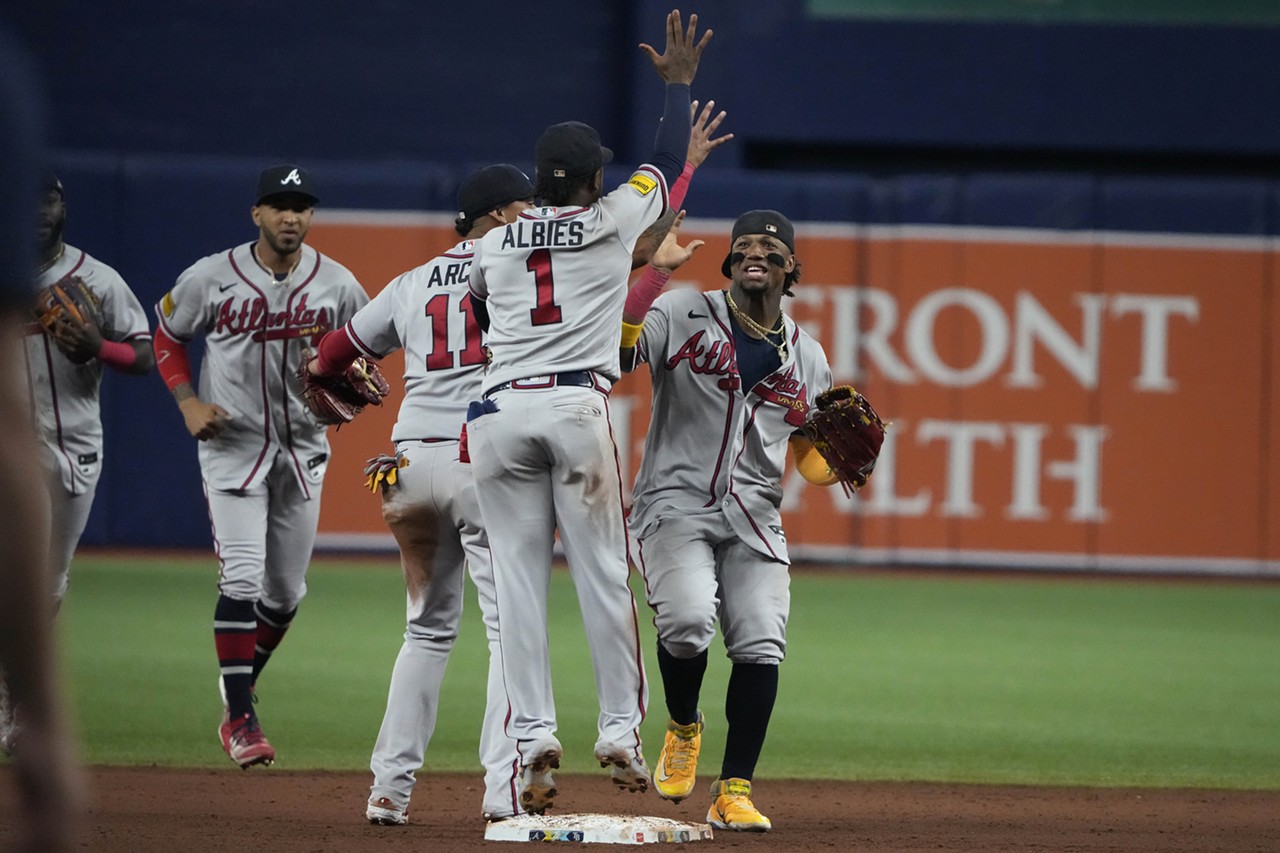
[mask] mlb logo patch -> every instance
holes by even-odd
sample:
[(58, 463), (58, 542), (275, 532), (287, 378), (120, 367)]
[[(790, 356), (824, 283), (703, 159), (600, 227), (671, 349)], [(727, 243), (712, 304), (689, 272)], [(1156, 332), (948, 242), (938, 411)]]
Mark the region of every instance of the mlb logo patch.
[(649, 195), (657, 186), (657, 182), (644, 174), (636, 173), (630, 178), (629, 185), (636, 189), (642, 196)]

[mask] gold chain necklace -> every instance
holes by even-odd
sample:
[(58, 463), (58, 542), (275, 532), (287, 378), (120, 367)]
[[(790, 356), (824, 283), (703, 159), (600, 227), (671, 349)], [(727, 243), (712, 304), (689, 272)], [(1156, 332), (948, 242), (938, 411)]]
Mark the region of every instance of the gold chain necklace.
[(64, 256), (66, 246), (64, 242), (55, 257), (46, 262), (38, 267), (35, 272), (36, 275), (41, 275), (53, 267)]
[[(758, 335), (777, 350), (781, 361), (785, 362), (787, 357), (786, 353), (785, 328), (785, 314), (780, 312), (776, 329), (770, 330), (758, 323), (739, 308), (732, 297), (730, 291), (726, 290), (725, 294), (727, 303), (735, 317), (746, 327)], [(780, 335), (779, 343), (775, 344), (769, 337), (775, 334)]]

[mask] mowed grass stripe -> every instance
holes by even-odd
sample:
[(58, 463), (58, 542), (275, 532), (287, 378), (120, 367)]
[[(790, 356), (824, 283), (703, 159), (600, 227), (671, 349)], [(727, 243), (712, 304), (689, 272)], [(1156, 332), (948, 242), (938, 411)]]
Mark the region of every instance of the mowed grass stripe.
[[(1114, 579), (797, 572), (793, 581), (788, 658), (782, 668), (780, 696), (757, 777), (919, 780), (1118, 786), (1280, 788), (1280, 585)], [(73, 585), (60, 621), (84, 756), (90, 763), (230, 767), (214, 736), (220, 713), (211, 627), (216, 571), (213, 557), (85, 555), (73, 567)], [(310, 591), (293, 629), (259, 684), (261, 719), (286, 768), (366, 769), (403, 630), (404, 597), (399, 568), (392, 560), (321, 560), (310, 573)], [(574, 591), (566, 571), (556, 571), (551, 590), (553, 668), (566, 771), (598, 771), (591, 758), (596, 716), (593, 676)], [(447, 674), (437, 729), (428, 754), (427, 770), (474, 771), (488, 652), (471, 590), (463, 625)], [(718, 640), (712, 651), (702, 707), (708, 722), (700, 773), (709, 778), (718, 773), (724, 734), (723, 696), (729, 668)], [(644, 730), (649, 759), (656, 762), (665, 720), (648, 610), (639, 602), (651, 691), (651, 711)]]

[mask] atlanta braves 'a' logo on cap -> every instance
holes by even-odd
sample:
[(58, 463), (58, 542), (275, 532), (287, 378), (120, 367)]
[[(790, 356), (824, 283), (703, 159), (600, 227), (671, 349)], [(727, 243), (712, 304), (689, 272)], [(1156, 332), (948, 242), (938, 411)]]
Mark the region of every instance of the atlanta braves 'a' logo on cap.
[(260, 175), (257, 187), (256, 204), (261, 204), (266, 199), (272, 196), (287, 194), (307, 197), (313, 205), (319, 201), (313, 181), (306, 170), (291, 164), (283, 164), (266, 168)]

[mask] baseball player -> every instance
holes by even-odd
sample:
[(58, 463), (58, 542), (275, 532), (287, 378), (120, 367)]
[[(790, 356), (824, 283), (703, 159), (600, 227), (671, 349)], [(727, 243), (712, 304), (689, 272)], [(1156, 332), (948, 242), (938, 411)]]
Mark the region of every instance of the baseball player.
[[(48, 482), (52, 508), (50, 554), (53, 571), (53, 612), (57, 609), (67, 590), (71, 560), (88, 520), (102, 466), (103, 433), (99, 405), (99, 389), (105, 365), (124, 373), (146, 374), (154, 364), (146, 313), (117, 271), (64, 241), (67, 211), (63, 186), (55, 175), (43, 175), (36, 224), (37, 264), (34, 284), (39, 290), (57, 282), (70, 283), (74, 278), (100, 300), (101, 328), (91, 320), (79, 323), (62, 314), (49, 331), (33, 320), (24, 324), (26, 378), (40, 442), (40, 460)], [(18, 730), (3, 698), (5, 688), (0, 677), (0, 748), (9, 753)]]
[(55, 175), (46, 175), (37, 220), (37, 242), (40, 262), (36, 270), (36, 286), (43, 288), (63, 280), (78, 279), (101, 300), (101, 329), (91, 321), (81, 325), (63, 316), (48, 333), (35, 321), (27, 325), (25, 362), (42, 444), (42, 460), (52, 483), (54, 519), (51, 541), (51, 554), (56, 575), (54, 595), (59, 602), (67, 590), (70, 563), (89, 516), (102, 467), (103, 435), (98, 394), (105, 366), (126, 374), (144, 375), (153, 368), (152, 337), (145, 310), (116, 270), (64, 241), (67, 214), (64, 187)]
[[(276, 754), (258, 725), (253, 688), (264, 666), (283, 638), (307, 589), (305, 580), (318, 524), (321, 488), (329, 456), (325, 430), (300, 399), (297, 370), (325, 333), (344, 324), (369, 298), (349, 270), (304, 243), (317, 199), (309, 173), (295, 165), (280, 165), (262, 171), (250, 215), (259, 230), (259, 239), (201, 259), (182, 273), (155, 308), (158, 320), (155, 345), (158, 368), (175, 398), (189, 433), (199, 441), (199, 459), (220, 569), (213, 631), (226, 703), (219, 733), (223, 749), (239, 767), (272, 763)], [(199, 332), (206, 337), (198, 394), (192, 388), (186, 343)]]
[(366, 810), (367, 820), (380, 825), (405, 825), (411, 793), (435, 724), (442, 678), (460, 624), (466, 563), (476, 586), (490, 648), (487, 704), (481, 732), (480, 757), (485, 770), (484, 817), (493, 821), (517, 815), (519, 768), (514, 742), (502, 731), (508, 703), (503, 692), (496, 609), (487, 538), (481, 520), (469, 463), (458, 442), (469, 402), (478, 397), (487, 359), (468, 293), (468, 275), (476, 240), (533, 207), (534, 187), (526, 175), (513, 165), (499, 164), (476, 170), (459, 187), (456, 230), (464, 239), (448, 251), (393, 280), (341, 330), (326, 335), (308, 369), (317, 374), (341, 374), (358, 355), (378, 359), (404, 348), (406, 393), (392, 435), (396, 454), (370, 460), (370, 487), (381, 484), (383, 516), (400, 548), (407, 590), (407, 628), (392, 674), (384, 719), (370, 760), (374, 778)]
[[(788, 445), (807, 480), (827, 486), (837, 481), (822, 458), (798, 432), (812, 399), (833, 384), (823, 348), (781, 311), (781, 300), (800, 277), (792, 224), (779, 212), (755, 209), (737, 218), (722, 272), (731, 282), (729, 289), (708, 294), (687, 289), (663, 293), (650, 305), (628, 298), (624, 319), (622, 365), (628, 371), (641, 362), (649, 364), (653, 390), (652, 416), (629, 519), (635, 561), (643, 574), (658, 633), (658, 658), (670, 721), (653, 780), (660, 796), (678, 803), (693, 790), (703, 723), (698, 701), (717, 619), (732, 667), (725, 707), (728, 727), (720, 776), (713, 784), (707, 821), (720, 830), (767, 831), (772, 825), (751, 801), (751, 782), (775, 700), (789, 608), (789, 561), (780, 515), (781, 483)], [(643, 278), (665, 278), (693, 253), (668, 236)], [(631, 293), (647, 292), (643, 280)]]
[(481, 327), (487, 329), (494, 360), (483, 382), (483, 402), (468, 426), (477, 494), (489, 533), (495, 581), (504, 688), (511, 707), (506, 730), (518, 743), (522, 775), (521, 803), (527, 812), (544, 813), (557, 793), (551, 773), (563, 757), (547, 675), (547, 597), (555, 532), (559, 532), (578, 595), (591, 654), (600, 709), (595, 756), (621, 788), (644, 792), (650, 783), (638, 730), (648, 703), (634, 600), (629, 587), (620, 475), (607, 404), (611, 384), (619, 378), (619, 325), (633, 253), (643, 233), (666, 215), (668, 186), (683, 169), (690, 131), (689, 87), (711, 30), (695, 43), (696, 15), (685, 32), (678, 11), (668, 15), (665, 53), (642, 44), (666, 84), (666, 104), (651, 163), (635, 170), (625, 184), (602, 196), (603, 164), (612, 158), (594, 129), (577, 121), (554, 125), (544, 131), (536, 146), (536, 184), (543, 207), (521, 213), (515, 222), (489, 232), (476, 243), (469, 288)]

